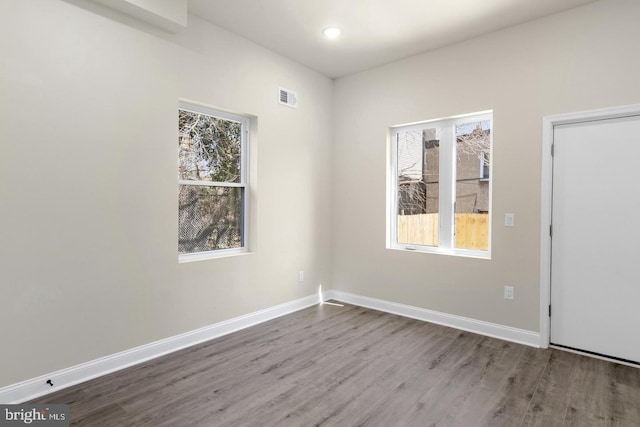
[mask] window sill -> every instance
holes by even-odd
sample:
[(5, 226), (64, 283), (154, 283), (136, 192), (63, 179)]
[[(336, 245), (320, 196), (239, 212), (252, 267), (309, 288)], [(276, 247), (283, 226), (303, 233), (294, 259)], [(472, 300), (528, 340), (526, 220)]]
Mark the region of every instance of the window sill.
[(491, 251), (481, 251), (458, 249), (449, 249), (432, 247), (405, 245), (401, 246), (388, 246), (387, 249), (405, 252), (427, 254), (445, 255), (452, 256), (469, 258), (489, 260), (491, 259)]
[(231, 257), (252, 254), (245, 248), (239, 248), (237, 249), (229, 249), (213, 251), (193, 253), (187, 254), (178, 254), (178, 263), (185, 263), (197, 261)]

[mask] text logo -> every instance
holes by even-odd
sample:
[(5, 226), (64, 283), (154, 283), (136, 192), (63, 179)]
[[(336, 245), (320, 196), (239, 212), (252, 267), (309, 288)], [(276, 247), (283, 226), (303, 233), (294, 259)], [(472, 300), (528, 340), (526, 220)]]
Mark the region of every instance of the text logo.
[(19, 426), (56, 427), (69, 427), (69, 409), (68, 405), (56, 404), (18, 404), (16, 405), (0, 405), (0, 427)]

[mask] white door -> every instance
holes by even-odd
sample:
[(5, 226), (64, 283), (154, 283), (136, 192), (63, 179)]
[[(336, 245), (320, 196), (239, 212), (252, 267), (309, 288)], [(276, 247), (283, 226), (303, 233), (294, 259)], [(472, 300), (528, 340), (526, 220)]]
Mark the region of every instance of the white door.
[(554, 126), (551, 281), (551, 305), (550, 342), (554, 344), (636, 362), (640, 362), (640, 116), (626, 117)]

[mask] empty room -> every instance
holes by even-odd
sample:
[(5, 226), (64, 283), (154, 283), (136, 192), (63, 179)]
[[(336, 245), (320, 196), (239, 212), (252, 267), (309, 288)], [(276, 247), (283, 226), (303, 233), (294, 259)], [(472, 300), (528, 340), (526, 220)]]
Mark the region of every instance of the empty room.
[(437, 0), (377, 1), (303, 0), (0, 0), (0, 291), (0, 425), (179, 426), (640, 426), (640, 277), (637, 272), (640, 160), (640, 2), (636, 0)]

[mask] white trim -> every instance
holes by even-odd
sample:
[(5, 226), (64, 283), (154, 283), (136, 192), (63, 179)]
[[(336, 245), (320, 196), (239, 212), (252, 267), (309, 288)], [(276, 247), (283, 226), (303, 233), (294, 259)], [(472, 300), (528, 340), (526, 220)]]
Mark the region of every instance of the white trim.
[[(8, 386), (0, 388), (0, 404), (21, 403), (86, 381), (98, 377), (195, 345), (300, 310), (319, 303), (320, 296), (317, 293), (303, 298), (281, 304), (184, 333), (127, 350), (54, 372)], [(45, 384), (48, 379), (52, 380), (54, 387)]]
[(549, 348), (550, 338), (550, 319), (548, 315), (548, 307), (551, 303), (550, 277), (551, 273), (551, 242), (550, 229), (552, 217), (553, 161), (551, 153), (555, 126), (567, 124), (626, 117), (640, 115), (640, 104), (631, 105), (548, 116), (543, 117), (542, 124), (542, 136), (541, 198), (540, 247), (540, 348)]
[(487, 251), (463, 249), (454, 249), (437, 247), (418, 245), (403, 244), (396, 247), (388, 247), (385, 249), (400, 251), (418, 253), (426, 253), (438, 255), (454, 256), (484, 260), (491, 260), (490, 254), (487, 254)]
[(638, 364), (604, 356), (578, 350), (550, 344), (549, 347), (556, 350), (563, 351), (587, 357), (594, 358), (602, 360), (613, 363), (629, 366), (635, 368), (639, 368)]
[(455, 227), (456, 179), (457, 142), (456, 129), (456, 125), (461, 124), (457, 121), (445, 121), (440, 124), (440, 133), (438, 181), (438, 202), (439, 226), (438, 245), (431, 247), (431, 251), (456, 252), (454, 235)]
[(242, 247), (238, 248), (226, 249), (221, 249), (209, 251), (178, 254), (178, 263), (184, 263), (203, 260), (222, 258), (233, 256), (241, 255), (250, 254), (250, 253), (247, 247)]
[(216, 107), (195, 101), (183, 99), (180, 99), (178, 103), (178, 109), (223, 119), (228, 121), (232, 121), (243, 124), (247, 129), (249, 125), (249, 117)]
[(540, 341), (539, 333), (483, 321), (422, 308), (354, 294), (329, 289), (324, 295), (324, 299), (332, 299), (343, 302), (415, 319), (446, 326), (487, 336), (538, 348)]
[[(407, 128), (407, 130), (421, 130), (425, 124), (452, 120), (458, 123), (462, 123), (470, 117), (481, 116), (485, 115), (492, 116), (494, 110), (484, 110), (479, 112), (456, 115), (452, 116), (433, 119), (422, 121), (406, 123), (407, 124), (399, 124), (390, 126), (390, 129), (393, 130), (397, 128)], [(458, 121), (455, 119), (464, 119)]]
[(245, 183), (234, 183), (206, 181), (181, 180), (180, 180), (178, 182), (179, 185), (208, 186), (213, 187), (222, 187), (243, 188), (247, 187)]
[(539, 307), (540, 331), (540, 348), (548, 348), (550, 333), (550, 322), (548, 308), (550, 304), (551, 244), (550, 228), (551, 224), (552, 188), (552, 163), (551, 148), (553, 141), (553, 123), (550, 117), (543, 117), (543, 134), (542, 151), (541, 180), (541, 208), (540, 225), (541, 229), (540, 252), (540, 303)]

